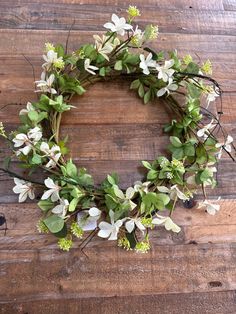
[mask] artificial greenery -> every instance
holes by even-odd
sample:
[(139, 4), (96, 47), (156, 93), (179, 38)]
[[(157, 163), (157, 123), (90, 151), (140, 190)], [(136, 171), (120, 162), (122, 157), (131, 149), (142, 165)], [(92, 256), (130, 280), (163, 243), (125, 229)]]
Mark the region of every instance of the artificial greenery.
[[(127, 21), (113, 14), (112, 21), (103, 25), (108, 31), (101, 36), (94, 35), (95, 43), (85, 44), (69, 54), (66, 48), (61, 45), (45, 44), (43, 71), (40, 81), (36, 81), (36, 92), (40, 93), (38, 101), (27, 104), (27, 108), (20, 111), (21, 124), (17, 130), (7, 135), (1, 123), (0, 134), (10, 142), (14, 154), (18, 157), (21, 166), (29, 170), (29, 175), (26, 179), (15, 174), (15, 186), (12, 190), (19, 195), (19, 202), (25, 201), (27, 197), (35, 199), (34, 188), (45, 188), (38, 205), (42, 212), (42, 217), (37, 226), (40, 232), (52, 232), (58, 239), (59, 248), (69, 250), (73, 242), (73, 238), (82, 238), (85, 231), (97, 232), (98, 236), (112, 240), (118, 240), (118, 246), (146, 253), (150, 247), (148, 231), (160, 225), (173, 232), (180, 232), (180, 228), (172, 221), (171, 216), (179, 200), (188, 203), (200, 186), (203, 191), (204, 199), (199, 205), (212, 214), (219, 210), (219, 204), (213, 204), (207, 200), (206, 191), (207, 186), (215, 187), (216, 183), (214, 175), (216, 171), (215, 165), (224, 151), (231, 155), (232, 147), (232, 138), (227, 136), (220, 123), (220, 119), (208, 110), (209, 103), (222, 94), (219, 85), (208, 76), (212, 72), (210, 60), (198, 64), (189, 54), (180, 59), (175, 50), (167, 53), (150, 49), (145, 45), (148, 41), (157, 39), (158, 33), (158, 26), (148, 25), (143, 31), (134, 25), (134, 19), (141, 14), (136, 7), (130, 6), (127, 11), (128, 15)], [(130, 89), (134, 90), (145, 104), (155, 100), (160, 97), (175, 114), (175, 118), (163, 130), (170, 135), (167, 156), (159, 156), (153, 162), (143, 161), (142, 163), (148, 172), (142, 182), (136, 182), (125, 191), (120, 189), (118, 176), (114, 173), (107, 176), (100, 186), (94, 186), (93, 179), (85, 168), (78, 168), (72, 160), (66, 158), (68, 153), (67, 139), (60, 139), (60, 125), (62, 113), (73, 109), (69, 102), (73, 96), (85, 94), (88, 86), (100, 81), (112, 80), (117, 77), (127, 78), (130, 85)], [(43, 184), (32, 181), (30, 175), (38, 169), (42, 169), (48, 175)], [(12, 174), (8, 169), (10, 159), (7, 157), (5, 170)], [(222, 132), (222, 138), (217, 139), (215, 130)], [(181, 103), (176, 99), (182, 99)]]

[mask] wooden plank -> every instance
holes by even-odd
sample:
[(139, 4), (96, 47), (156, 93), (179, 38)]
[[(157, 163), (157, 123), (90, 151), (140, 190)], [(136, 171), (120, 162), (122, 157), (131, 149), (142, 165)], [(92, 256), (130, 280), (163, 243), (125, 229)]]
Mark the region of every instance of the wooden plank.
[[(68, 144), (70, 151), (69, 155), (76, 160), (82, 160), (86, 159), (93, 160), (154, 160), (157, 155), (166, 154), (167, 150), (166, 144), (167, 146), (169, 144), (168, 137), (163, 131), (163, 124), (154, 124), (126, 124), (125, 127), (121, 124), (116, 124), (112, 125), (108, 124), (97, 124), (92, 127), (89, 125), (66, 125), (61, 127), (61, 139), (68, 135), (70, 140)], [(0, 146), (1, 150), (0, 155), (2, 159), (9, 150), (4, 140), (0, 140)], [(230, 125), (226, 127), (234, 138), (236, 130)], [(8, 132), (17, 128), (12, 124), (10, 128), (6, 128)]]
[[(0, 54), (4, 54), (8, 53), (8, 55), (25, 54), (38, 54), (42, 51), (45, 42), (61, 43), (65, 43), (68, 35), (68, 31), (57, 30), (42, 30), (0, 29)], [(161, 33), (155, 43), (151, 43), (150, 46), (165, 50), (174, 49), (179, 49), (182, 53), (192, 51), (199, 53), (205, 52), (206, 53), (235, 53), (236, 41), (236, 36), (203, 35), (195, 34), (190, 35), (188, 34), (171, 34)], [(78, 32), (76, 31), (71, 31), (68, 48), (70, 52), (76, 49), (84, 43), (92, 42), (92, 36), (95, 32), (83, 31)]]
[(135, 313), (140, 314), (144, 313), (153, 314), (173, 314), (186, 313), (197, 314), (201, 313), (216, 314), (231, 314), (235, 313), (235, 293), (232, 291), (225, 291), (223, 292), (193, 293), (164, 294), (135, 296), (132, 292), (129, 296), (119, 297), (115, 296), (111, 297), (94, 298), (82, 298), (79, 294), (67, 295), (59, 293), (44, 294), (38, 295), (31, 295), (27, 297), (18, 298), (15, 300), (8, 299), (7, 304), (2, 302), (0, 313), (13, 313), (18, 312), (34, 314), (43, 314), (46, 312), (50, 314), (56, 313), (60, 314), (68, 313), (72, 314), (79, 313), (116, 314), (120, 313), (131, 314)]
[[(184, 208), (180, 203), (173, 215), (173, 219), (182, 229), (178, 235), (168, 232), (162, 227), (156, 229), (150, 233), (151, 242), (160, 245), (170, 245), (194, 243), (215, 243), (236, 242), (236, 215), (234, 215), (235, 200), (223, 200), (219, 202), (221, 209), (214, 217), (204, 212), (204, 209), (195, 208), (189, 209)], [(1, 240), (0, 249), (31, 249), (35, 248), (48, 249), (57, 248), (56, 243), (56, 239), (51, 235), (40, 235), (36, 229), (36, 225), (41, 216), (40, 210), (35, 203), (26, 203), (23, 208), (21, 204), (2, 204), (0, 207), (0, 212), (5, 215), (8, 229), (6, 235)], [(102, 245), (103, 240), (95, 238), (91, 244), (93, 246)], [(76, 248), (81, 241), (75, 241)], [(2, 229), (0, 235), (5, 234)]]
[(229, 11), (236, 11), (236, 4), (235, 0), (223, 0), (223, 4), (224, 10)]
[(77, 249), (63, 254), (57, 250), (19, 250), (15, 251), (1, 250), (0, 254), (2, 267), (1, 276), (1, 284), (3, 288), (0, 292), (1, 301), (20, 298), (26, 295), (29, 300), (32, 294), (39, 296), (46, 293), (58, 293), (79, 295), (83, 297), (104, 297), (135, 295), (151, 295), (175, 293), (184, 293), (231, 290), (236, 289), (236, 280), (235, 257), (236, 247), (234, 243), (218, 244), (181, 245), (171, 246), (156, 246), (147, 254), (137, 254), (113, 247), (114, 243), (110, 243), (103, 241), (101, 245), (85, 249), (88, 259)]
[[(134, 91), (129, 90), (129, 81), (113, 81), (105, 84), (99, 83), (88, 88), (87, 93), (82, 97), (74, 97), (71, 103), (76, 107), (70, 112), (64, 113), (62, 123), (63, 125), (72, 124), (119, 124), (142, 123), (152, 124), (161, 121), (167, 123), (171, 118), (171, 114), (166, 105), (159, 100), (155, 100), (152, 104), (144, 105)], [(10, 75), (6, 78), (3, 78), (0, 82), (0, 90), (3, 90), (0, 94), (0, 119), (6, 125), (15, 124), (19, 124), (19, 113), (21, 109), (25, 108), (27, 101), (37, 101), (37, 97), (34, 93), (32, 84), (33, 80), (28, 75), (27, 80), (21, 79), (10, 79), (14, 76)], [(227, 91), (222, 98), (223, 111), (224, 113), (221, 117), (222, 124), (233, 124), (235, 120), (236, 92), (229, 90), (234, 88), (234, 81), (225, 81), (219, 80), (223, 89)], [(217, 98), (217, 104), (219, 111), (221, 106), (220, 100)], [(8, 84), (11, 80), (11, 84), (15, 82), (14, 86)], [(112, 98), (110, 95), (112, 90)], [(23, 72), (22, 77), (25, 77)], [(204, 106), (204, 99), (202, 102)]]
[[(114, 3), (111, 1), (105, 4), (95, 2), (89, 5), (78, 3), (53, 3), (49, 2), (45, 3), (24, 3), (20, 4), (10, 3), (1, 3), (0, 18), (0, 28), (30, 29), (68, 29), (75, 19), (75, 23), (72, 29), (79, 30), (88, 30), (92, 31), (103, 30), (104, 23), (110, 20), (110, 16), (114, 11), (121, 15), (126, 15), (127, 4), (120, 3), (118, 7), (114, 8)], [(141, 17), (136, 18), (136, 22), (140, 27), (144, 27), (147, 23), (159, 25), (161, 32), (169, 33), (208, 34), (234, 35), (235, 23), (235, 13), (230, 11), (216, 11), (213, 6), (207, 10), (193, 10), (191, 4), (187, 8), (177, 9), (174, 10), (158, 8), (154, 2), (152, 6), (141, 5)]]
[[(140, 160), (102, 160), (98, 159), (94, 160), (87, 160), (81, 156), (76, 162), (77, 165), (88, 169), (88, 172), (92, 174), (96, 185), (101, 183), (105, 178), (107, 174), (114, 172), (118, 173), (120, 180), (120, 186), (125, 189), (129, 186), (133, 185), (135, 181), (144, 179), (146, 171), (142, 165)], [(217, 175), (218, 184), (216, 188), (208, 190), (208, 195), (212, 197), (216, 197), (220, 195), (224, 198), (235, 198), (236, 183), (235, 179), (236, 171), (235, 163), (226, 158), (227, 159), (222, 159), (218, 165), (218, 177)], [(0, 203), (13, 203), (17, 201), (17, 196), (12, 191), (12, 187), (14, 186), (12, 178), (5, 175), (0, 177), (0, 182), (1, 186), (0, 193)], [(22, 174), (27, 178), (27, 173), (24, 174), (17, 164), (13, 163), (11, 168), (15, 173)], [(33, 178), (40, 180), (48, 175), (41, 172), (38, 177), (36, 173)], [(6, 151), (3, 155), (5, 156), (10, 155)], [(155, 158), (158, 154), (154, 154)], [(199, 195), (201, 195), (201, 191), (199, 191)], [(146, 160), (148, 158), (142, 158)]]
[[(154, 10), (163, 9), (171, 10), (180, 9), (205, 10), (225, 10), (222, 2), (229, 1), (234, 1), (232, 0), (209, 0), (211, 1), (198, 0), (197, 2), (194, 0), (162, 0), (160, 3), (155, 0), (149, 0), (145, 1), (145, 3), (141, 0), (136, 0), (135, 4), (140, 10), (143, 8), (149, 8)], [(92, 7), (97, 5), (97, 0), (91, 0), (81, 1), (71, 0), (51, 0), (50, 3), (59, 5), (63, 4), (70, 5), (79, 5), (88, 11)], [(121, 9), (126, 10), (130, 4), (130, 1), (124, 0), (125, 1), (120, 0), (116, 0), (116, 2), (109, 0), (103, 0), (102, 5), (106, 7), (113, 7), (115, 12), (120, 12)], [(2, 0), (0, 4), (6, 5), (10, 4), (15, 5), (27, 5), (33, 2), (30, 0)], [(34, 0), (34, 3), (48, 4), (49, 0)]]
[[(170, 120), (169, 111), (165, 110), (162, 103), (156, 104), (161, 101), (156, 101), (151, 105), (146, 106), (142, 105), (142, 101), (137, 97), (135, 92), (129, 90), (130, 81), (127, 77), (127, 81), (117, 80), (112, 82), (100, 83), (90, 87), (87, 92), (83, 97), (75, 97), (72, 102), (77, 108), (73, 110), (73, 114), (67, 113), (64, 115), (69, 118), (62, 121), (66, 124), (71, 123), (75, 124), (80, 123), (94, 124), (103, 122), (104, 123), (154, 123), (160, 121), (166, 121)], [(23, 57), (17, 56), (15, 64), (9, 58), (1, 60), (7, 66), (1, 66), (0, 97), (0, 119), (6, 123), (17, 123), (19, 120), (17, 113), (25, 106), (26, 101), (36, 101), (37, 97), (34, 91), (32, 72), (31, 66), (27, 65)], [(225, 64), (224, 62), (216, 65), (214, 77), (222, 86), (222, 88), (229, 91), (227, 85), (223, 83), (225, 79), (233, 81), (236, 78), (233, 69), (232, 63)], [(225, 114), (233, 118), (232, 112), (234, 111), (236, 90), (235, 93), (226, 93), (223, 98), (223, 106), (226, 107)], [(35, 67), (37, 78), (40, 74), (41, 66)], [(112, 97), (109, 96), (112, 89)]]

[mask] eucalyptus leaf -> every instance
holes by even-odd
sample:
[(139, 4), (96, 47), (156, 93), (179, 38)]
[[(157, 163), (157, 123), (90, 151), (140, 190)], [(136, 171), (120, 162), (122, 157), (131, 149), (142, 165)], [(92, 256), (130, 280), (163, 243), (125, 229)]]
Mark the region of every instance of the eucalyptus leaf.
[(63, 229), (64, 225), (64, 220), (60, 217), (56, 215), (52, 215), (43, 220), (44, 223), (50, 231), (50, 232), (54, 233), (58, 233), (59, 232)]

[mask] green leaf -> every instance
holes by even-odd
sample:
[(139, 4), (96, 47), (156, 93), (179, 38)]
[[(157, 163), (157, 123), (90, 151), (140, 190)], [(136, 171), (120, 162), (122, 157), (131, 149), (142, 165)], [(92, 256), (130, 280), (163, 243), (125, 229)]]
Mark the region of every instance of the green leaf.
[(31, 160), (32, 164), (37, 164), (35, 165), (41, 164), (42, 160), (40, 155), (36, 154), (34, 154)]
[(56, 236), (58, 238), (65, 238), (67, 234), (67, 227), (65, 223), (63, 227), (59, 232), (55, 233), (54, 232), (54, 236)]
[(126, 232), (128, 233), (125, 234), (127, 239), (128, 239), (128, 240), (130, 244), (130, 248), (133, 249), (134, 249), (137, 243), (137, 240), (135, 236), (135, 232), (134, 231), (130, 233)]
[(66, 165), (66, 172), (68, 176), (73, 178), (77, 176), (78, 171), (76, 165), (71, 161), (73, 160), (69, 160)]
[(208, 155), (205, 148), (203, 147), (205, 146), (200, 145), (202, 146), (197, 146), (196, 151), (196, 155), (197, 157), (196, 162), (199, 164), (204, 164), (206, 161), (207, 163)]
[(75, 198), (79, 199), (85, 195), (78, 187), (74, 186), (72, 192), (70, 193), (73, 198)]
[(55, 46), (55, 52), (57, 52), (58, 56), (59, 57), (63, 57), (65, 53), (63, 45), (59, 44)]
[(142, 161), (143, 166), (146, 168), (151, 170), (152, 168), (151, 164), (150, 163), (146, 161)]
[(116, 180), (110, 175), (107, 175), (107, 179), (108, 181), (111, 185), (115, 185), (116, 184)]
[(188, 91), (190, 96), (193, 98), (199, 98), (201, 94), (201, 92), (202, 92), (200, 88), (196, 87), (197, 86), (191, 83), (188, 83), (187, 86)]
[(139, 88), (138, 89), (138, 94), (140, 98), (143, 98), (144, 96), (145, 91), (144, 90), (143, 84), (140, 84)]
[(183, 148), (175, 148), (177, 149), (173, 150), (172, 157), (172, 159), (176, 159), (179, 160), (183, 158), (184, 156), (184, 152)]
[(29, 117), (31, 121), (36, 122), (38, 120), (39, 116), (37, 111), (33, 110), (32, 110), (28, 112), (28, 117)]
[(183, 145), (179, 138), (174, 136), (170, 136), (170, 141), (173, 146), (177, 148), (183, 147), (181, 146)]
[(84, 45), (83, 48), (84, 53), (86, 57), (93, 61), (94, 60), (97, 58), (97, 52), (93, 45), (91, 44), (86, 44), (88, 45)]
[(133, 81), (130, 86), (130, 89), (138, 89), (141, 83), (139, 79), (137, 79)]
[(87, 173), (86, 174), (86, 169), (84, 168), (80, 168), (79, 171), (77, 179), (77, 183), (82, 186), (86, 187), (88, 186), (92, 186), (93, 184), (93, 179), (91, 175)]
[(155, 180), (157, 178), (158, 172), (157, 171), (152, 169), (152, 170), (149, 171), (147, 175), (147, 179), (150, 180)]
[(169, 203), (170, 199), (170, 197), (166, 194), (162, 193), (158, 193), (157, 195), (157, 199), (163, 202), (164, 205), (167, 205)]
[(150, 101), (151, 97), (151, 90), (150, 89), (145, 93), (144, 98), (144, 103), (146, 104)]
[(56, 215), (52, 215), (47, 218), (43, 220), (44, 223), (50, 231), (50, 232), (55, 233), (57, 233), (63, 229), (64, 225), (64, 220), (60, 217)]
[(77, 203), (78, 205), (79, 199), (78, 198), (74, 198), (70, 203), (69, 206), (68, 210), (70, 211), (68, 212), (72, 212), (76, 209)]
[(192, 62), (190, 62), (184, 71), (185, 72), (193, 74), (198, 74), (199, 72), (199, 67), (196, 63)]
[(118, 62), (117, 60), (114, 66), (114, 69), (118, 71), (121, 71), (123, 67), (122, 60), (118, 60)]
[(99, 75), (104, 77), (106, 74), (106, 69), (107, 68), (103, 67), (99, 69)]
[(115, 185), (113, 188), (115, 194), (118, 198), (122, 199), (126, 198), (125, 197), (123, 193), (118, 187), (118, 186)]
[(46, 112), (40, 112), (38, 115), (37, 123), (41, 122), (43, 120), (48, 118), (48, 113)]
[(47, 211), (52, 209), (55, 206), (53, 202), (49, 200), (40, 200), (37, 204), (39, 207), (43, 212), (47, 212)]
[(154, 206), (154, 208), (161, 210), (163, 210), (168, 203), (169, 203), (170, 199), (168, 195), (161, 193), (155, 194), (157, 193), (151, 192), (149, 192), (143, 196), (142, 200), (144, 203), (147, 210), (148, 210)]
[(195, 149), (194, 144), (193, 146), (190, 142), (190, 144), (186, 144), (184, 147), (184, 154), (187, 156), (191, 156), (189, 157), (194, 156), (195, 156)]
[(213, 177), (212, 175), (212, 171), (211, 173), (208, 169), (205, 169), (201, 172), (200, 177), (201, 182), (204, 182)]
[(111, 208), (112, 210), (116, 208), (118, 206), (118, 202), (110, 195), (106, 194), (105, 197), (105, 203), (107, 207), (110, 211)]

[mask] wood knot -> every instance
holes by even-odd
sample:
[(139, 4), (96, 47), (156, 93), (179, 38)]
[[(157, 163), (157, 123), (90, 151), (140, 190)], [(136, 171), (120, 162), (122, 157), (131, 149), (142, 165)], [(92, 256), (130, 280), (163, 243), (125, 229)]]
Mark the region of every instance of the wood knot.
[(219, 281), (212, 281), (208, 283), (211, 288), (220, 287), (222, 286), (222, 283)]

